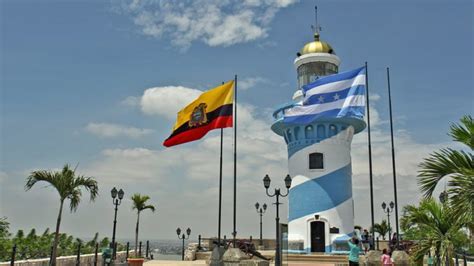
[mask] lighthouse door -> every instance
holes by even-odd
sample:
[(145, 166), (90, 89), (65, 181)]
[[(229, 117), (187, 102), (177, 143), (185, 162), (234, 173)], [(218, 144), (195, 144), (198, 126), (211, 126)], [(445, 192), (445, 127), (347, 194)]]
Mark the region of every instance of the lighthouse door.
[(325, 223), (321, 221), (313, 221), (315, 222), (311, 222), (311, 252), (325, 252)]

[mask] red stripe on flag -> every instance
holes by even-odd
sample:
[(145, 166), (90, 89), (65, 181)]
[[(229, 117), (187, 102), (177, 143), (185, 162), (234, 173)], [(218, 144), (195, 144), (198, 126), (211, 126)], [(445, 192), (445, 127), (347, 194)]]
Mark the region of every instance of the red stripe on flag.
[(166, 139), (163, 143), (164, 146), (169, 147), (196, 140), (200, 139), (203, 137), (211, 130), (219, 128), (232, 127), (233, 123), (232, 115), (228, 116), (222, 116), (218, 117), (209, 123), (203, 126), (191, 129), (188, 130), (170, 138)]

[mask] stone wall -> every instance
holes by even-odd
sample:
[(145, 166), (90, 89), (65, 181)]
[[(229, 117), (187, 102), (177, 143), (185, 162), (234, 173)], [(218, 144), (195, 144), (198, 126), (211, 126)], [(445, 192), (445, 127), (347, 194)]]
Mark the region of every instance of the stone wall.
[[(35, 259), (29, 260), (15, 261), (15, 265), (22, 266), (49, 266), (49, 258), (45, 258), (43, 259)], [(61, 257), (57, 257), (56, 262), (57, 260), (57, 266), (76, 266), (76, 260), (77, 256), (63, 256)], [(93, 254), (86, 254), (80, 256), (80, 264), (86, 266), (90, 266), (94, 265), (94, 261), (95, 255)], [(117, 262), (126, 262), (126, 251), (117, 252)], [(102, 265), (102, 257), (100, 252), (97, 257), (98, 259), (97, 265)], [(0, 266), (9, 266), (11, 262), (0, 262)], [(134, 254), (134, 251), (130, 251), (129, 254), (130, 255)]]
[[(208, 250), (212, 250), (213, 246), (213, 241), (218, 239), (216, 238), (203, 238), (201, 242), (201, 246), (204, 248)], [(263, 250), (271, 250), (275, 249), (275, 239), (262, 239), (263, 245)], [(254, 244), (257, 249), (259, 249), (260, 244), (260, 240), (255, 238), (253, 238), (251, 242)], [(237, 239), (240, 240), (250, 241), (249, 239)], [(227, 241), (232, 241), (232, 239), (227, 239)]]

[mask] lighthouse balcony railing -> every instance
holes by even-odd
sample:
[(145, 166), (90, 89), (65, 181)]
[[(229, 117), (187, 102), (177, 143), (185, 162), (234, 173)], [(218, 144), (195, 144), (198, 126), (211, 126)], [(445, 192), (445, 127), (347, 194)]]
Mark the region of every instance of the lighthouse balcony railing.
[(297, 103), (291, 102), (287, 102), (289, 103), (282, 104), (276, 107), (274, 112), (273, 113), (273, 117), (275, 121), (278, 120), (282, 119), (285, 114), (285, 111), (293, 107), (298, 105)]

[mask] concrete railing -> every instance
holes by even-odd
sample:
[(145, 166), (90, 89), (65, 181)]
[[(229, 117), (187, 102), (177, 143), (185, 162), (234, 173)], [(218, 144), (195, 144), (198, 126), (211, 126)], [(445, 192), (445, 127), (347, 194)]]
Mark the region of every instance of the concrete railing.
[[(15, 265), (22, 266), (49, 266), (50, 258), (42, 258), (44, 259), (39, 259), (23, 260), (15, 261)], [(56, 262), (58, 266), (76, 266), (77, 254), (72, 256), (67, 256), (57, 257)], [(85, 265), (90, 266), (94, 265), (95, 254), (85, 254), (80, 256), (80, 265)], [(116, 257), (116, 262), (126, 262), (126, 251), (120, 251), (122, 252), (117, 252)], [(103, 265), (102, 256), (101, 252), (97, 256), (97, 266)], [(9, 266), (11, 262), (0, 262), (0, 266)], [(129, 256), (133, 255), (135, 251), (130, 251)]]

